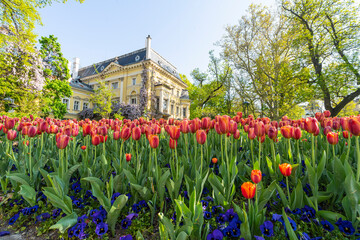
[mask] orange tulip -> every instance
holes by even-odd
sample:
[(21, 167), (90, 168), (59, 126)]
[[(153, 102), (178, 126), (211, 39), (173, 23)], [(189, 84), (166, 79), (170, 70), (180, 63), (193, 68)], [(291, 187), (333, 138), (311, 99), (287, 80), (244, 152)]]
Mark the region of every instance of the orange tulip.
[(159, 139), (158, 135), (154, 135), (152, 134), (148, 136), (149, 143), (151, 148), (155, 148), (154, 149), (158, 147), (159, 143)]
[(336, 145), (338, 143), (339, 139), (339, 138), (338, 134), (333, 132), (329, 132), (328, 134), (327, 132), (327, 141), (332, 145)]
[(316, 118), (306, 118), (305, 121), (304, 125), (305, 129), (308, 133), (312, 133), (315, 134), (319, 129), (318, 124), (318, 120), (317, 122)]
[(120, 131), (115, 131), (114, 130), (113, 135), (114, 140), (118, 140), (120, 137)]
[(198, 143), (202, 145), (206, 142), (206, 138), (207, 136), (204, 130), (198, 130), (196, 133), (196, 139)]
[(170, 138), (169, 142), (169, 146), (171, 149), (175, 149), (177, 146), (177, 140), (175, 140), (171, 138)]
[(202, 117), (201, 123), (201, 127), (202, 129), (206, 129), (210, 128), (211, 122), (211, 118), (207, 117), (203, 118)]
[(261, 136), (265, 135), (265, 127), (264, 123), (260, 121), (261, 122), (257, 122), (254, 126), (254, 132), (257, 137), (261, 137)]
[(82, 150), (86, 150), (86, 146), (84, 145), (82, 146), (81, 147)]
[(288, 139), (292, 138), (294, 129), (293, 128), (292, 126), (287, 126), (289, 125), (281, 127), (281, 134), (287, 139)]
[(124, 155), (126, 155), (126, 161), (129, 162), (131, 160), (132, 156), (129, 152), (129, 155), (128, 153)]
[(180, 136), (180, 128), (177, 126), (170, 126), (169, 129), (169, 134), (172, 139), (177, 140), (178, 140), (178, 139)]
[(89, 124), (85, 124), (82, 126), (83, 130), (83, 135), (84, 137), (90, 134), (91, 130), (91, 125)]
[(340, 119), (340, 123), (342, 128), (344, 129), (342, 130), (349, 131), (350, 131), (349, 120), (349, 118), (348, 117), (344, 117)]
[(330, 117), (331, 116), (331, 112), (329, 110), (325, 110), (327, 111), (324, 111), (324, 116), (326, 117)]
[(10, 129), (12, 130), (8, 130), (7, 135), (7, 139), (11, 141), (15, 139), (17, 136), (17, 132), (18, 131), (14, 130)]
[(291, 175), (292, 170), (292, 166), (291, 165), (287, 163), (282, 163), (284, 164), (279, 165), (280, 172), (281, 172), (283, 176), (287, 177)]
[(70, 138), (70, 137), (66, 135), (63, 135), (59, 136), (56, 142), (56, 144), (59, 149), (65, 149), (69, 142)]
[(245, 198), (250, 199), (254, 198), (256, 190), (256, 185), (250, 182), (246, 182), (241, 185), (241, 190), (242, 194)]
[(138, 141), (141, 137), (141, 129), (138, 127), (134, 127), (132, 130), (132, 136), (133, 140)]
[(254, 183), (257, 184), (261, 181), (262, 177), (262, 174), (260, 170), (252, 170), (251, 174), (251, 178)]
[(230, 128), (230, 123), (228, 118), (226, 117), (228, 116), (220, 116), (219, 119), (219, 127), (222, 133), (224, 134), (229, 132)]
[(217, 158), (212, 158), (212, 163), (215, 164), (219, 161), (218, 160)]
[(347, 131), (343, 131), (343, 137), (347, 139), (349, 138), (349, 132)]

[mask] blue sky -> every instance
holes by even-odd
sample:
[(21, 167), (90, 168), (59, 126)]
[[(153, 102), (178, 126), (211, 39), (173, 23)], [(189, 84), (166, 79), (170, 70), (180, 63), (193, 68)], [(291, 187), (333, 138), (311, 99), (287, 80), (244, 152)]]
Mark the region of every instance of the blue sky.
[(220, 49), (213, 44), (220, 40), (225, 33), (224, 26), (236, 24), (251, 3), (260, 3), (275, 7), (275, 0), (184, 0), (180, 1), (170, 0), (86, 0), (82, 4), (69, 0), (66, 4), (56, 3), (40, 10), (43, 26), (36, 26), (36, 33), (40, 36), (56, 35), (61, 45), (64, 56), (71, 61), (75, 57), (79, 57), (81, 67), (86, 66), (145, 47), (146, 36), (150, 34), (152, 38), (152, 48), (177, 67), (179, 72), (186, 75), (190, 78), (190, 73), (194, 68), (207, 69), (209, 59), (208, 51)]

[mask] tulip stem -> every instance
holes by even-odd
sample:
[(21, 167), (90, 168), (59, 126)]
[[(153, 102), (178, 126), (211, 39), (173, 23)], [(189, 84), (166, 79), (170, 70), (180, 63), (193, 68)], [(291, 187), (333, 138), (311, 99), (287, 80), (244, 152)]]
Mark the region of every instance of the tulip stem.
[(312, 157), (313, 167), (315, 167), (315, 148), (314, 150), (315, 146), (314, 142), (315, 143), (314, 135), (312, 135), (312, 142), (311, 140), (312, 146)]
[(201, 179), (202, 177), (203, 163), (203, 145), (201, 145), (201, 159), (200, 174)]
[(261, 137), (258, 137), (259, 145), (259, 170), (261, 170)]
[[(119, 169), (118, 174), (122, 173), (121, 172), (122, 166), (121, 167), (122, 161), (122, 154), (123, 150), (124, 140), (122, 140), (122, 141), (119, 154)], [(96, 145), (95, 148), (96, 150)]]
[(289, 186), (288, 177), (286, 177), (286, 182), (288, 194), (289, 206), (290, 208), (291, 202), (291, 198), (290, 192), (289, 188), (290, 190)]
[(360, 176), (360, 157), (359, 144), (359, 140), (357, 135), (355, 139), (356, 143), (357, 159), (357, 169), (356, 180), (358, 183)]
[(30, 138), (29, 141), (29, 168), (31, 182), (33, 180), (33, 176), (32, 165), (32, 138)]
[(349, 156), (350, 152), (351, 144), (351, 133), (348, 132), (348, 147), (347, 151), (346, 160), (348, 161)]
[(289, 138), (288, 141), (288, 153), (289, 159), (292, 164), (294, 164), (292, 155), (291, 146), (291, 138)]
[(254, 167), (254, 160), (253, 147), (253, 140), (250, 140), (251, 145), (250, 143), (251, 153), (251, 155), (253, 167)]

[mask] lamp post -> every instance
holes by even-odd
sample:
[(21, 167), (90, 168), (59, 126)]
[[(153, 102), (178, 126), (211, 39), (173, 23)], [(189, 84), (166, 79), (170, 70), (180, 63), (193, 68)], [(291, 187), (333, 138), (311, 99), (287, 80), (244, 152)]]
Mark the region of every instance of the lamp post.
[(243, 107), (245, 111), (245, 115), (247, 118), (248, 114), (248, 108), (250, 104), (249, 102), (245, 101), (241, 104), (243, 104)]

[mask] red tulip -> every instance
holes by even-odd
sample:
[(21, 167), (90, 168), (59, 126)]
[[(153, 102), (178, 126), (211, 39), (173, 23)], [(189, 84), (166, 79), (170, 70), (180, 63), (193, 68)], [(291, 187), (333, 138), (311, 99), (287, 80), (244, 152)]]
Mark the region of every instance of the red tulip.
[(100, 126), (98, 129), (98, 134), (103, 135), (101, 136), (106, 136), (108, 131), (106, 126)]
[(175, 149), (177, 146), (177, 140), (175, 140), (171, 138), (170, 138), (169, 142), (169, 146), (171, 149)]
[(324, 116), (326, 117), (330, 117), (331, 116), (331, 112), (329, 110), (325, 110), (327, 111), (324, 111)]
[(180, 136), (180, 128), (177, 126), (170, 126), (169, 129), (169, 134), (172, 139), (177, 140), (178, 140), (178, 139)]
[(301, 138), (302, 134), (301, 129), (298, 127), (296, 127), (293, 132), (293, 137), (295, 140), (299, 140)]
[(340, 123), (342, 128), (344, 129), (342, 130), (349, 131), (350, 131), (350, 127), (349, 122), (350, 119), (348, 117), (344, 117), (340, 119)]
[(196, 139), (198, 143), (202, 145), (206, 142), (206, 138), (207, 136), (204, 130), (198, 130), (196, 133)]
[(31, 137), (35, 137), (37, 134), (37, 127), (33, 126), (31, 126), (28, 131), (28, 136)]
[(332, 131), (332, 128), (330, 126), (326, 126), (323, 130), (323, 133), (326, 137), (328, 133)]
[(280, 172), (281, 172), (283, 176), (287, 177), (291, 175), (292, 170), (292, 166), (291, 165), (287, 163), (282, 163), (284, 164), (279, 165)]
[(343, 131), (343, 137), (347, 139), (349, 138), (349, 132), (347, 131)]
[(338, 134), (333, 132), (329, 132), (327, 135), (327, 139), (330, 144), (332, 145), (336, 145), (338, 143), (339, 139), (339, 138)]
[(219, 161), (218, 160), (217, 158), (212, 158), (212, 163), (215, 164)]
[(278, 135), (278, 131), (276, 127), (272, 126), (271, 126), (268, 131), (268, 137), (273, 140), (276, 139), (277, 135)]
[(261, 181), (262, 177), (262, 174), (260, 170), (252, 170), (251, 174), (251, 178), (254, 183), (257, 184)]
[(83, 135), (84, 137), (90, 134), (91, 130), (91, 125), (89, 124), (85, 124), (82, 126), (83, 130)]
[(242, 194), (245, 198), (250, 199), (254, 198), (256, 190), (256, 185), (250, 182), (246, 182), (242, 184), (241, 187)]
[(82, 146), (81, 147), (82, 150), (86, 150), (86, 146), (84, 145)]
[(59, 136), (56, 142), (56, 144), (59, 149), (65, 149), (69, 142), (70, 138), (70, 137), (66, 135), (63, 135)]
[(115, 131), (114, 130), (113, 135), (114, 140), (118, 140), (120, 137), (120, 131)]
[(121, 131), (120, 137), (124, 140), (126, 140), (130, 138), (131, 134), (130, 128), (129, 128), (125, 126), (124, 126)]
[(248, 134), (248, 138), (251, 140), (255, 139), (256, 136), (254, 132), (254, 128), (249, 128)]
[(15, 119), (13, 118), (6, 118), (5, 121), (5, 128), (9, 130), (10, 129), (12, 129), (15, 125)]
[(129, 162), (131, 160), (132, 156), (130, 153), (125, 154), (126, 156), (126, 161)]
[(141, 129), (138, 127), (134, 127), (132, 130), (132, 136), (133, 140), (138, 141), (141, 137)]
[(233, 135), (234, 139), (239, 139), (240, 137), (240, 131), (237, 129)]
[(349, 123), (350, 132), (355, 136), (360, 136), (360, 121), (356, 118), (350, 118)]
[(309, 133), (314, 133), (312, 134), (316, 133), (319, 128), (318, 126), (318, 122), (317, 122), (316, 118), (306, 118), (305, 121), (305, 125), (304, 123), (305, 130)]
[(210, 128), (211, 123), (211, 119), (208, 117), (204, 117), (206, 118), (202, 118), (201, 123), (201, 127), (202, 129), (206, 129)]
[(58, 126), (56, 125), (50, 125), (50, 133), (57, 134), (58, 132)]
[(100, 136), (101, 135), (93, 135), (92, 138), (92, 144), (95, 146), (99, 145), (101, 141)]
[(48, 123), (46, 121), (42, 121), (44, 122), (41, 122), (39, 126), (39, 130), (42, 132), (45, 132), (46, 131), (48, 127)]
[(15, 130), (10, 129), (9, 131), (8, 129), (7, 135), (7, 139), (11, 141), (15, 139), (17, 136), (17, 131)]
[(149, 143), (151, 148), (155, 148), (154, 149), (158, 147), (159, 143), (159, 139), (158, 135), (152, 135), (154, 134), (150, 135), (149, 134), (148, 139)]

